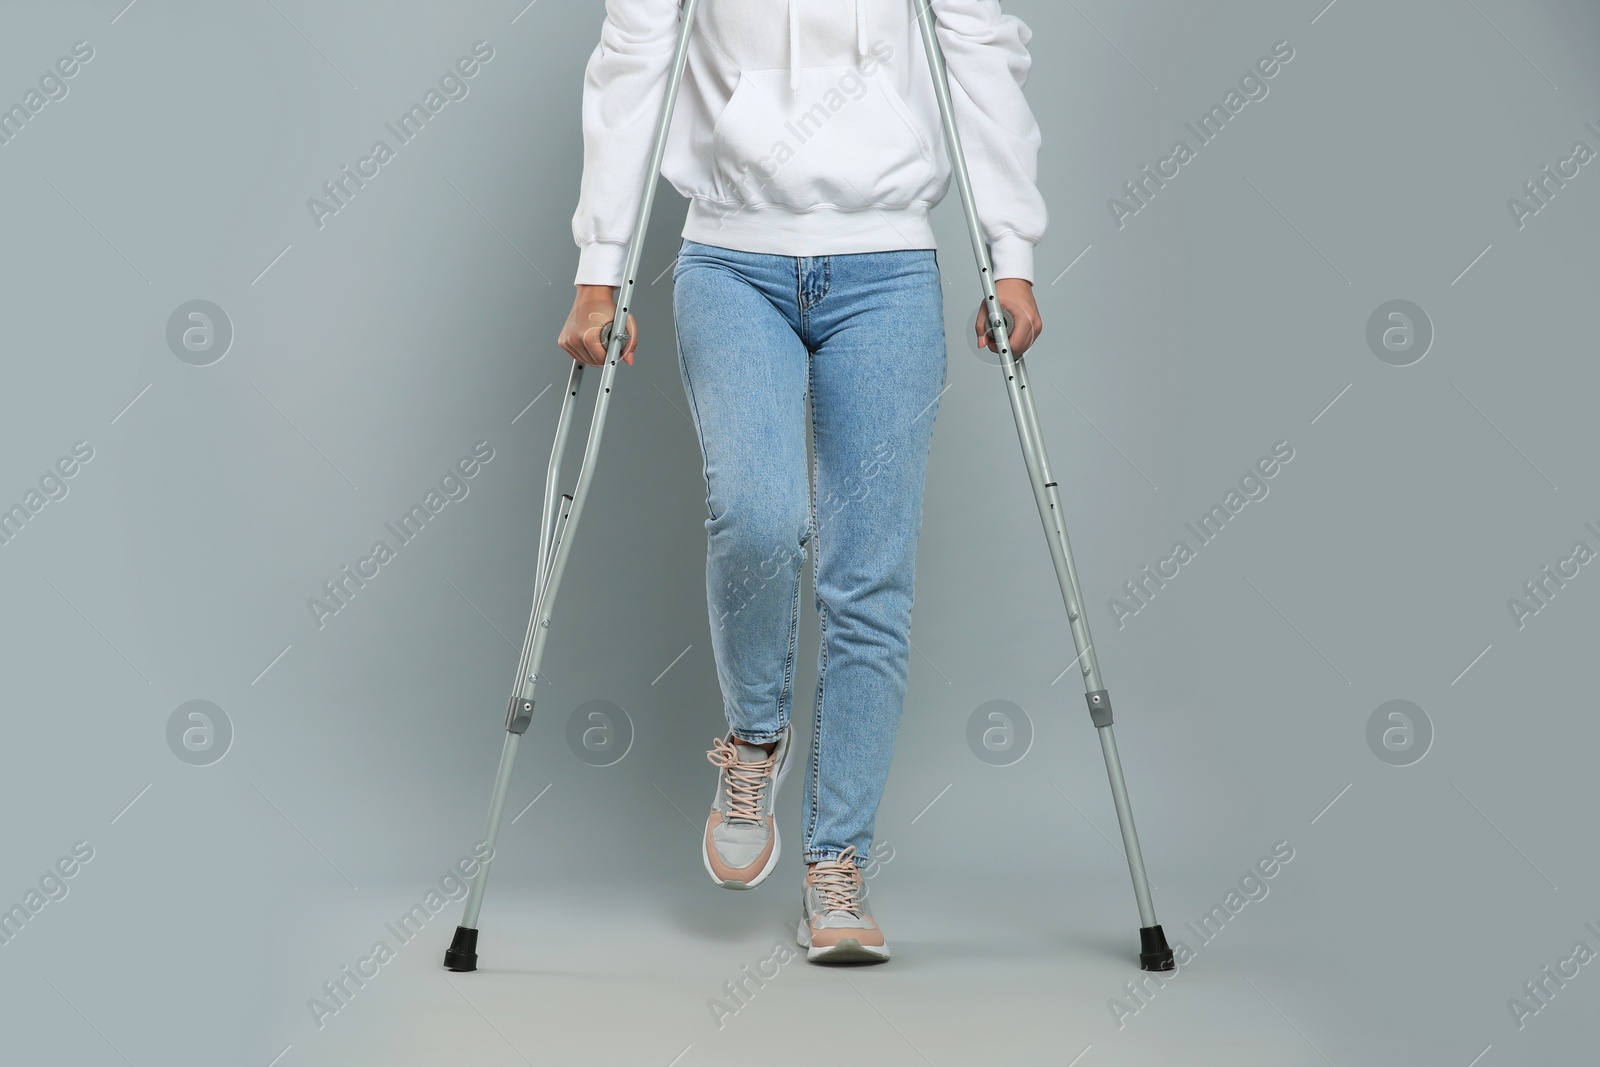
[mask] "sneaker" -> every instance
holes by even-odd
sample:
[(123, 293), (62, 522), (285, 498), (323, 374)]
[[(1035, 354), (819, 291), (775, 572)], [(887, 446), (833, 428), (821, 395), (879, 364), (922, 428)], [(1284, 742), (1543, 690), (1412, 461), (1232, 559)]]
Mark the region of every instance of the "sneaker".
[(703, 838), (702, 854), (706, 870), (718, 885), (730, 889), (749, 889), (761, 883), (777, 864), (781, 848), (774, 816), (775, 796), (788, 770), (792, 727), (786, 727), (770, 755), (761, 747), (730, 738), (716, 738), (706, 758), (721, 769), (712, 807)]
[(863, 877), (854, 862), (855, 848), (849, 845), (836, 860), (823, 860), (809, 867), (803, 887), (803, 910), (797, 933), (798, 944), (807, 950), (807, 961), (820, 963), (875, 962), (887, 960), (890, 954), (882, 932), (872, 917), (865, 896)]

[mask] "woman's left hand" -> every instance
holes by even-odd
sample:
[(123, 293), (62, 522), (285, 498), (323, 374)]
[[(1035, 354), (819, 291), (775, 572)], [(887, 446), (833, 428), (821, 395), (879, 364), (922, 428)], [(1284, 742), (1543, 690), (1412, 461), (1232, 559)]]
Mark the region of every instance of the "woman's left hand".
[[(1014, 321), (1009, 334), (1011, 348), (1014, 356), (1022, 356), (1042, 332), (1042, 320), (1034, 298), (1032, 283), (1022, 278), (1000, 278), (995, 283), (998, 300), (1003, 309), (1010, 312)], [(987, 316), (984, 308), (980, 306), (975, 325), (976, 336), (979, 347), (994, 350), (987, 331)]]

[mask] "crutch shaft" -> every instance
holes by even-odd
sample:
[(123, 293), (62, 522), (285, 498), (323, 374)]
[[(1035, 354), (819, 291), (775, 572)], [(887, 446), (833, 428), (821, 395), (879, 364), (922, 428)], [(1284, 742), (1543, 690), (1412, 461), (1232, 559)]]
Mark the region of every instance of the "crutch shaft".
[[(536, 566), (534, 602), (507, 711), (506, 736), (491, 798), (485, 836), (491, 860), (494, 855), (520, 737), (529, 727), (555, 598), (573, 544), (575, 531), (591, 486), (617, 368), (628, 337), (626, 327), (674, 107), (683, 76), (698, 0), (682, 0), (678, 39), (657, 124), (640, 204), (631, 239), (613, 321), (602, 334), (607, 349), (575, 491), (557, 498), (560, 469), (570, 426), (570, 407), (578, 394), (583, 368), (574, 360), (560, 414), (547, 479)], [(460, 926), (445, 957), (445, 965), (454, 971), (476, 970), (477, 923), (491, 863), (485, 859), (475, 873)]]
[[(488, 864), (496, 848), (509, 783), (521, 734), (507, 732), (504, 742), (483, 840), (487, 846), (489, 859), (485, 859), (480, 866), (480, 873)], [(486, 880), (475, 873), (464, 911), (462, 925), (471, 928), (476, 928)]]
[(955, 181), (959, 191), (983, 289), (989, 338), (1000, 358), (1023, 455), (1065, 604), (1092, 720), (1099, 734), (1141, 922), (1141, 967), (1153, 971), (1173, 968), (1172, 952), (1156, 919), (1112, 727), (1110, 696), (1102, 686), (1062, 512), (1057, 484), (1051, 476), (1043, 439), (1023, 363), (1010, 349), (1011, 316), (999, 305), (991, 259), (981, 223), (955, 117), (948, 75), (929, 0), (913, 0), (933, 83)]
[(551, 457), (547, 473), (544, 508), (542, 512), (539, 551), (537, 562), (535, 590), (541, 589), (548, 571), (550, 547), (553, 542), (552, 529), (558, 502), (560, 473), (567, 440), (570, 434), (570, 418), (572, 402), (580, 390), (584, 365), (573, 359), (557, 423)]
[(1143, 867), (1141, 853), (1112, 727), (1110, 723), (1097, 729), (1124, 844), (1125, 854), (1129, 861), (1135, 895), (1142, 927), (1154, 927), (1157, 922), (1147, 880)]
[(1083, 599), (1067, 532), (1057, 483), (1051, 473), (1044, 443), (1023, 360), (1015, 358), (1008, 369), (1008, 389), (1022, 449), (1046, 536), (1052, 548), (1051, 557), (1062, 593), (1075, 646), (1079, 653), (1077, 661), (1085, 690), (1090, 693), (1102, 690), (1098, 664), (1083, 605)]
[[(680, 31), (646, 172), (646, 179), (617, 297), (614, 319), (603, 332), (607, 350), (577, 486), (567, 507), (564, 523), (559, 517), (549, 545), (550, 559), (537, 589), (535, 604), (508, 713), (507, 729), (521, 734), (531, 721), (539, 668), (550, 623), (549, 615), (572, 540), (560, 534), (575, 527), (588, 491), (621, 354), (630, 337), (626, 328), (654, 201), (658, 175), (664, 158), (671, 118), (687, 58), (688, 42), (699, 0), (684, 0), (680, 18)], [(569, 380), (568, 401), (574, 395), (582, 368), (575, 367)], [(549, 492), (556, 482), (553, 473), (547, 484), (546, 517), (550, 514)], [(558, 434), (558, 449), (563, 438)]]

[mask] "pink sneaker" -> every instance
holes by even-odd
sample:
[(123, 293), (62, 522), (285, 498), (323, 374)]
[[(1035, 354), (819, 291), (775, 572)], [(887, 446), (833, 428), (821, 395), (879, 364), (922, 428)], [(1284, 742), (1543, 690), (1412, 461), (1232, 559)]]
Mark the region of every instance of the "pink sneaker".
[(730, 738), (716, 738), (706, 758), (720, 769), (713, 804), (703, 837), (702, 850), (705, 868), (717, 885), (731, 889), (751, 889), (764, 880), (779, 861), (780, 844), (774, 816), (775, 796), (790, 766), (791, 727), (787, 727), (770, 755), (763, 748)]
[(797, 943), (807, 950), (807, 961), (822, 963), (877, 962), (887, 960), (890, 954), (883, 933), (871, 915), (865, 898), (863, 877), (854, 862), (855, 848), (849, 845), (836, 860), (824, 860), (810, 866), (803, 886), (803, 913), (797, 932)]

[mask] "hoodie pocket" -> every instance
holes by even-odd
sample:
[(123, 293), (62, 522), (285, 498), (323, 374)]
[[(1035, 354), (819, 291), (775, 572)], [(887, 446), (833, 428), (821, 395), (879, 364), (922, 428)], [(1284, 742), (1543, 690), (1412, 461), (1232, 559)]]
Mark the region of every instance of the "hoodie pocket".
[(798, 90), (790, 89), (786, 70), (745, 70), (712, 132), (717, 192), (723, 200), (752, 206), (773, 205), (796, 212), (824, 206), (851, 210), (906, 207), (919, 197), (935, 176), (931, 149), (882, 69), (869, 76), (851, 66), (803, 69)]

